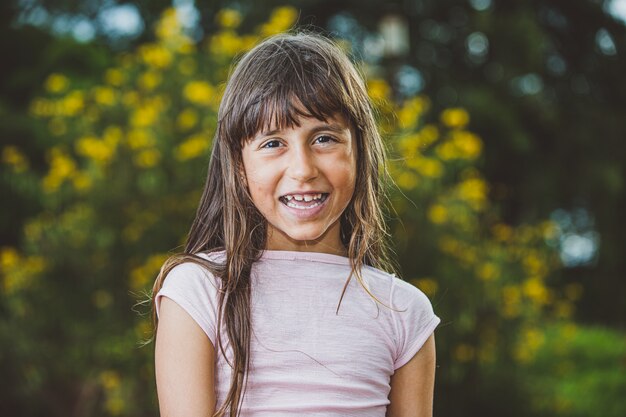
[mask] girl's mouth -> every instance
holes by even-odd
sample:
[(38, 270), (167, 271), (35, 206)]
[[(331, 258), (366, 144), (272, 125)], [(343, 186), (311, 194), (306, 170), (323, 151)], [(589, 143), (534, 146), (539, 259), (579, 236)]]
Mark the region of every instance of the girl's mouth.
[(319, 206), (325, 202), (329, 194), (330, 193), (318, 193), (316, 194), (290, 194), (279, 197), (279, 199), (282, 203), (291, 208), (302, 210), (310, 210), (314, 208)]

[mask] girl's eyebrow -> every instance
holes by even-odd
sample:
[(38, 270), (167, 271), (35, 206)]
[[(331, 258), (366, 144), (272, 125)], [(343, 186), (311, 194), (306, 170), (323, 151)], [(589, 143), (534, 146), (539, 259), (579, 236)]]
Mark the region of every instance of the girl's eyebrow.
[[(348, 127), (337, 123), (332, 123), (328, 124), (326, 123), (322, 123), (311, 127), (308, 131), (309, 134), (313, 134), (325, 130), (329, 130), (338, 133), (342, 133), (348, 129)], [(283, 131), (280, 129), (274, 129), (266, 132), (262, 132), (253, 139), (255, 140), (261, 139), (277, 134)]]

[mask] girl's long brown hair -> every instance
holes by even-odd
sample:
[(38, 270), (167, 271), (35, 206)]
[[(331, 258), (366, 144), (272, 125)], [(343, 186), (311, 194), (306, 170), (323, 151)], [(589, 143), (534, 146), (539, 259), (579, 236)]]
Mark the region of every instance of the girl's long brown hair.
[[(204, 191), (182, 253), (171, 256), (163, 265), (153, 286), (151, 299), (154, 336), (158, 325), (154, 300), (167, 275), (175, 266), (188, 261), (198, 263), (220, 280), (221, 286), (218, 297), (217, 342), (221, 353), (232, 368), (231, 386), (223, 404), (213, 415), (236, 417), (243, 402), (250, 360), (251, 317), (250, 308), (252, 264), (260, 258), (266, 242), (266, 221), (254, 206), (242, 179), (242, 148), (245, 141), (263, 129), (292, 127), (299, 116), (314, 117), (322, 120), (340, 113), (350, 121), (357, 137), (357, 174), (354, 194), (341, 219), (341, 240), (347, 248), (352, 272), (345, 283), (337, 308), (337, 312), (350, 279), (355, 275), (367, 293), (379, 302), (362, 281), (361, 268), (366, 265), (389, 271), (395, 269), (390, 261), (386, 243), (388, 235), (384, 221), (381, 203), (385, 153), (363, 79), (343, 51), (332, 41), (320, 35), (301, 32), (270, 37), (244, 55), (231, 74), (221, 102)], [(220, 337), (222, 322), (233, 350), (233, 364), (228, 361)], [(225, 262), (212, 262), (195, 255), (199, 252), (225, 251)]]

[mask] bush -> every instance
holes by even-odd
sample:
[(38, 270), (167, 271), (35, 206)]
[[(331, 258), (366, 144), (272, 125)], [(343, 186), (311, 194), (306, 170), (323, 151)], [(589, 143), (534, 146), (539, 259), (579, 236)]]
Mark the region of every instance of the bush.
[[(150, 316), (137, 314), (137, 302), (149, 296), (148, 292), (164, 260), (183, 243), (198, 204), (223, 85), (233, 58), (267, 35), (290, 28), (297, 14), (292, 8), (278, 8), (254, 34), (240, 35), (235, 32), (240, 18), (235, 11), (224, 11), (217, 16), (221, 29), (198, 45), (184, 35), (173, 11), (168, 9), (155, 29), (156, 41), (141, 45), (137, 50), (121, 55), (100, 81), (76, 84), (64, 74), (51, 74), (45, 83), (46, 93), (32, 102), (30, 115), (47, 126), (47, 170), (42, 174), (30, 170), (26, 153), (16, 146), (2, 148), (2, 173), (41, 192), (43, 210), (24, 224), (22, 245), (0, 249), (2, 289), (0, 338), (3, 348), (2, 372), (13, 381), (0, 395), (0, 401), (22, 415), (49, 415), (88, 414), (130, 416), (153, 415), (156, 409), (152, 348), (140, 343), (151, 336)], [(533, 363), (545, 337), (541, 325), (547, 317), (568, 318), (581, 291), (576, 287), (559, 288), (548, 285), (549, 274), (558, 266), (557, 258), (546, 244), (555, 230), (550, 222), (517, 226), (502, 224), (489, 199), (489, 186), (478, 169), (483, 144), (480, 138), (468, 130), (469, 114), (461, 108), (446, 109), (441, 115), (430, 115), (427, 97), (412, 97), (400, 103), (393, 102), (387, 82), (370, 78), (368, 84), (392, 158), (388, 168), (397, 185), (390, 189), (393, 234), (404, 277), (432, 297), (436, 312), (444, 319), (438, 333), (439, 388), (445, 401), (437, 406), (448, 415), (465, 415), (480, 412), (481, 404), (493, 403), (494, 384), (476, 383), (494, 367), (513, 367)], [(463, 399), (464, 386), (479, 388), (473, 410)], [(502, 410), (512, 407), (504, 397), (492, 407)]]

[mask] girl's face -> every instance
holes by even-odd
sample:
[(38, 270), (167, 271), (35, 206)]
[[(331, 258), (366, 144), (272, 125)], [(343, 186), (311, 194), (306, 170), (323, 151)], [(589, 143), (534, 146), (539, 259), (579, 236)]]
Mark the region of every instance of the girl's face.
[(254, 204), (268, 222), (267, 249), (321, 252), (345, 255), (346, 251), (340, 240), (340, 217), (350, 201), (354, 192), (356, 176), (356, 137), (344, 115), (337, 114), (325, 122), (315, 118), (300, 117), (292, 128), (260, 132), (244, 144), (242, 152), (245, 180)]

